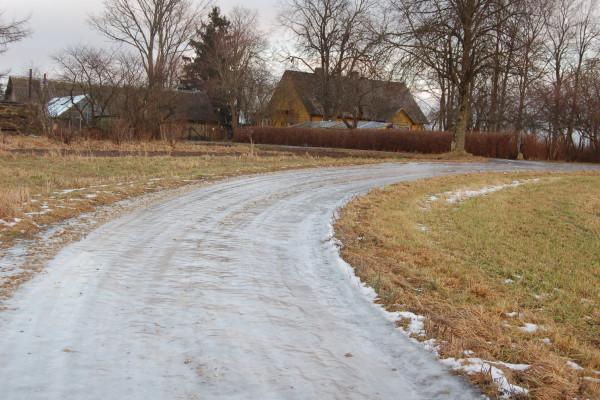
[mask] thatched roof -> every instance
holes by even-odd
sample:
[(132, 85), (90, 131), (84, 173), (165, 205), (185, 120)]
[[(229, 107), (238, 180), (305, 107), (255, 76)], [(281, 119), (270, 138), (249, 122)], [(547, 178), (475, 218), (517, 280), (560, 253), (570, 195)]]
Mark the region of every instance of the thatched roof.
[(206, 92), (202, 91), (178, 91), (173, 93), (172, 107), (175, 118), (192, 122), (217, 122), (217, 117)]
[(45, 83), (37, 79), (31, 79), (31, 99), (29, 96), (30, 91), (29, 78), (25, 77), (18, 77), (10, 76), (6, 88), (4, 99), (10, 101), (22, 103), (26, 103), (30, 101), (38, 103), (46, 103), (49, 99), (59, 97), (74, 96), (83, 94), (81, 90), (73, 83), (54, 80), (46, 80)]
[[(349, 109), (359, 106), (361, 119), (380, 122), (389, 121), (400, 110), (404, 111), (412, 120), (416, 124), (424, 124), (429, 123), (405, 83), (375, 80), (363, 78), (353, 79), (348, 76), (338, 81), (338, 86), (335, 90), (337, 98), (342, 98), (342, 107)], [(323, 116), (323, 108), (319, 98), (321, 80), (317, 74), (287, 70), (282, 77), (280, 84), (294, 89), (309, 114), (319, 116)], [(342, 108), (342, 112), (348, 112)]]

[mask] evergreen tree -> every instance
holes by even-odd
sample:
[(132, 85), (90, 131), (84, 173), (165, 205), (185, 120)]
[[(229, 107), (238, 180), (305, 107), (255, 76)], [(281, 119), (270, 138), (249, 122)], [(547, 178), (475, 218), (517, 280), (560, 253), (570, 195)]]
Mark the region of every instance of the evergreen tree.
[(218, 92), (218, 82), (219, 78), (217, 70), (213, 63), (206, 62), (207, 59), (214, 59), (213, 55), (217, 52), (217, 38), (227, 34), (231, 23), (225, 16), (220, 14), (220, 8), (215, 5), (209, 14), (209, 21), (202, 24), (201, 28), (197, 30), (197, 40), (190, 40), (190, 46), (194, 51), (195, 55), (192, 57), (184, 57), (185, 64), (184, 69), (184, 75), (180, 85), (183, 90), (201, 90), (206, 91), (214, 106), (218, 111), (219, 123), (227, 125), (231, 125), (231, 115)]

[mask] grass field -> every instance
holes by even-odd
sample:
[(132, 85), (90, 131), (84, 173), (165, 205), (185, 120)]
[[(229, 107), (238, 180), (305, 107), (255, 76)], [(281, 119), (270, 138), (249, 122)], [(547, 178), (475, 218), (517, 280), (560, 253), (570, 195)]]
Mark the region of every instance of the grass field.
[[(404, 318), (398, 323), (420, 341), (433, 339), (441, 357), (463, 371), (471, 370), (470, 379), (493, 397), (498, 395), (489, 366), (494, 366), (504, 374), (510, 383), (526, 389), (527, 395), (514, 389), (515, 398), (551, 399), (568, 398), (600, 398), (600, 173), (550, 174), (481, 174), (429, 179), (395, 185), (356, 199), (343, 209), (336, 225), (336, 236), (343, 242), (342, 257), (354, 267), (357, 275), (377, 291), (384, 306), (391, 311), (401, 311)], [(467, 357), (476, 365), (488, 360), (487, 368), (468, 367)]]

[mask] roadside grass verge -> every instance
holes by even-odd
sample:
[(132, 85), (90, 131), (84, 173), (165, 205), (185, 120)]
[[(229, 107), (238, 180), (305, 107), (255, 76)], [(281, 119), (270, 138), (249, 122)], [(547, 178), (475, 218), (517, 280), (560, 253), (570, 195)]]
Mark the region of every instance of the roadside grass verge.
[(514, 398), (550, 399), (569, 398), (600, 398), (600, 172), (542, 173), (476, 174), (434, 178), (394, 185), (354, 200), (343, 209), (335, 226), (336, 236), (343, 243), (341, 254), (362, 280), (375, 289), (386, 308), (405, 317), (397, 323), (421, 342), (433, 339), (440, 357), (466, 371), (469, 362), (487, 367), (473, 369), (468, 377), (492, 398), (499, 396), (490, 365), (503, 372), (507, 381), (516, 386), (512, 392)]

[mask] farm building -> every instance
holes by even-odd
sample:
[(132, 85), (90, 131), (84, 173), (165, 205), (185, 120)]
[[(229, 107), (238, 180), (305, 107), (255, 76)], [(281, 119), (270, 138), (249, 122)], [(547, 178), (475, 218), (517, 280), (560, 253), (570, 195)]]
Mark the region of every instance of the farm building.
[(0, 101), (0, 131), (20, 131), (25, 125), (30, 114), (27, 105), (21, 103), (6, 101)]
[(99, 106), (95, 105), (87, 95), (78, 95), (76, 96), (71, 96), (59, 97), (51, 99), (46, 106), (47, 115), (51, 118), (67, 122), (72, 126), (80, 130), (85, 127), (91, 125), (93, 118), (105, 115)]
[(83, 91), (71, 83), (53, 80), (49, 80), (45, 78), (42, 80), (33, 78), (9, 76), (3, 100), (21, 103), (26, 103), (47, 104), (52, 98), (82, 95)]
[(186, 138), (196, 140), (201, 139), (203, 140), (207, 139), (214, 140), (218, 139), (218, 123), (217, 116), (206, 92), (196, 90), (194, 91), (180, 91), (172, 92), (173, 96), (171, 103), (171, 116), (167, 119), (170, 121), (186, 123)]
[[(338, 80), (334, 98), (338, 98), (335, 121), (360, 122), (383, 122), (392, 124), (392, 128), (421, 130), (428, 121), (409, 90), (404, 83), (368, 79), (351, 76)], [(318, 73), (310, 73), (286, 70), (278, 84), (270, 102), (271, 115), (270, 124), (276, 126), (289, 126), (309, 121), (323, 121), (323, 107), (320, 94), (322, 83)]]
[[(69, 122), (72, 126), (78, 129), (90, 126), (94, 118), (104, 117), (109, 125), (115, 120), (136, 111), (143, 102), (145, 93), (143, 89), (105, 86), (91, 86), (86, 88), (73, 83), (47, 79), (36, 79), (10, 76), (8, 82), (4, 96), (6, 104), (19, 103), (24, 110), (27, 104), (40, 106), (40, 109), (45, 109), (49, 117)], [(184, 123), (186, 127), (186, 137), (192, 139), (210, 138), (216, 135), (217, 117), (206, 93), (201, 91), (165, 91), (162, 97), (164, 121), (170, 123)]]

